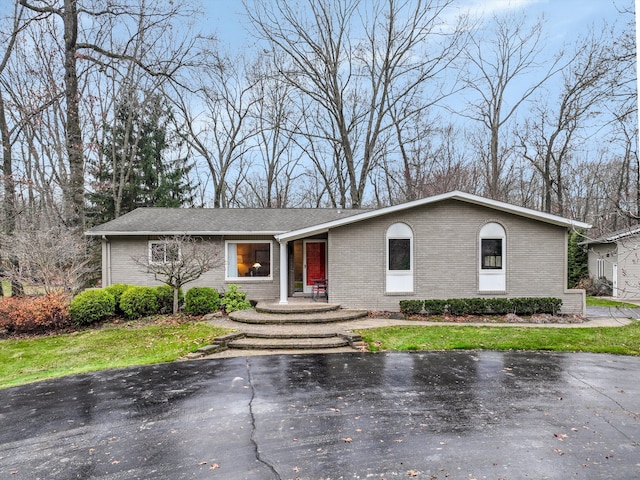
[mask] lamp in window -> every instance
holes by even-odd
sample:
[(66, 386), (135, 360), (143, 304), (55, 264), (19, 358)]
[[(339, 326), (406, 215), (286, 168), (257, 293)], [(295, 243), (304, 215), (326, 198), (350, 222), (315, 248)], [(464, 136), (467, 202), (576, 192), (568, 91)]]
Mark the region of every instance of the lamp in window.
[(253, 264), (251, 270), (251, 276), (257, 276), (258, 274), (259, 269), (261, 268), (261, 264), (258, 262), (257, 262)]

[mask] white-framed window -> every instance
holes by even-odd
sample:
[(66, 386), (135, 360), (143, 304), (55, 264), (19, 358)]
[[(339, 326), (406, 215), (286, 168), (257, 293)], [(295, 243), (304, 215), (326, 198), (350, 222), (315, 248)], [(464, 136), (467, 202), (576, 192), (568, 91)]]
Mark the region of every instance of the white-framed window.
[(273, 251), (272, 242), (263, 240), (227, 240), (225, 243), (225, 278), (230, 281), (247, 280), (272, 280)]
[(158, 264), (174, 262), (179, 260), (181, 253), (178, 244), (160, 240), (149, 241), (149, 262), (151, 263)]
[(413, 231), (410, 226), (404, 223), (395, 223), (388, 228), (386, 234), (386, 291), (391, 293), (398, 292), (413, 292), (414, 248)]
[(484, 225), (480, 230), (478, 246), (479, 254), (479, 291), (489, 291), (502, 292), (506, 291), (506, 232), (504, 228), (501, 224), (495, 222), (491, 222)]
[(598, 258), (596, 263), (597, 271), (597, 278), (604, 278), (605, 276), (605, 260), (601, 258)]

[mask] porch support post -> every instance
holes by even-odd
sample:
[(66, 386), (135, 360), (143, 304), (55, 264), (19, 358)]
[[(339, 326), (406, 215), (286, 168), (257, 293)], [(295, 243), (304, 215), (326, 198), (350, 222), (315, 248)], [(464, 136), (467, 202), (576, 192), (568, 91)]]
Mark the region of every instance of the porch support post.
[(280, 241), (280, 299), (279, 304), (288, 304), (288, 243), (285, 241)]

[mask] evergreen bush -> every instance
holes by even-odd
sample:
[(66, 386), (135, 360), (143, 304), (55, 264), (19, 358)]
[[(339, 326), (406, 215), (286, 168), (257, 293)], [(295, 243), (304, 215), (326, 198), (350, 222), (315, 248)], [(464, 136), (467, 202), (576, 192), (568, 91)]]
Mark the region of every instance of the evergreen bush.
[[(155, 291), (157, 299), (158, 305), (158, 313), (163, 314), (173, 314), (173, 302), (174, 290), (172, 286), (166, 285), (162, 285), (155, 287)], [(179, 305), (183, 303), (185, 298), (182, 289), (179, 289), (178, 298)]]
[(535, 297), (505, 298), (465, 298), (442, 300), (432, 299), (422, 302), (415, 300), (400, 300), (400, 310), (406, 314), (418, 314), (423, 307), (428, 315), (439, 315), (446, 313), (454, 316), (475, 315), (504, 315), (510, 313), (520, 315), (547, 314), (556, 315), (561, 312), (562, 299), (552, 297), (544, 298)]
[(122, 315), (123, 313), (119, 306), (122, 293), (128, 289), (131, 285), (121, 283), (117, 283), (103, 288), (103, 290), (108, 292), (113, 295), (115, 302), (115, 315)]
[(218, 293), (214, 288), (206, 287), (193, 287), (186, 292), (184, 312), (190, 315), (203, 315), (217, 311), (220, 307), (220, 298)]
[(428, 315), (441, 315), (445, 313), (447, 305), (447, 300), (440, 300), (435, 299), (431, 300), (424, 300), (424, 308)]
[(116, 310), (116, 304), (114, 295), (105, 289), (90, 289), (82, 292), (75, 296), (69, 306), (69, 314), (73, 322), (79, 326), (91, 324), (102, 320), (114, 314)]
[(131, 286), (122, 293), (120, 300), (120, 307), (124, 314), (128, 318), (133, 319), (152, 314), (158, 313), (159, 309), (157, 300), (156, 289), (152, 287), (138, 286)]
[(400, 310), (403, 314), (408, 315), (413, 315), (421, 313), (423, 308), (424, 302), (420, 300), (400, 300)]

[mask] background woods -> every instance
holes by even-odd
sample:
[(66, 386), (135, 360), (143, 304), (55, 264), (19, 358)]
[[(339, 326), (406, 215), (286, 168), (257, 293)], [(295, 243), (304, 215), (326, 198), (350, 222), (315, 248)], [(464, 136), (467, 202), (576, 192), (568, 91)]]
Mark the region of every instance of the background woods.
[[(159, 2), (144, 0), (7, 0), (0, 8), (0, 138), (2, 145), (2, 225), (5, 271), (14, 271), (15, 289), (35, 267), (25, 263), (25, 238), (48, 232), (78, 236), (86, 227), (115, 218), (139, 206), (228, 207), (362, 207), (387, 205), (458, 189), (595, 224), (592, 236), (637, 222), (640, 210), (640, 164), (637, 147), (636, 44), (632, 1), (615, 1), (616, 22), (599, 21), (554, 39), (546, 18), (532, 18), (516, 7), (483, 15), (471, 14), (463, 0), (312, 0), (301, 2), (255, 0), (244, 4), (247, 45), (233, 47), (203, 20), (205, 10), (197, 1)], [(84, 269), (74, 245), (69, 265)]]

